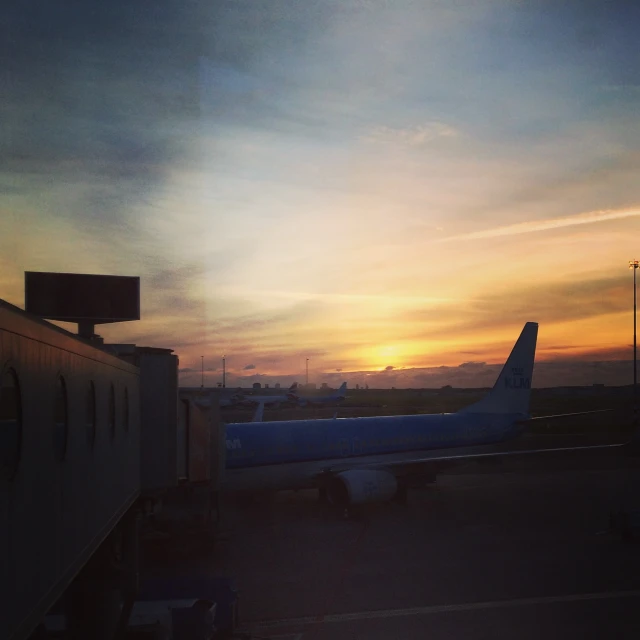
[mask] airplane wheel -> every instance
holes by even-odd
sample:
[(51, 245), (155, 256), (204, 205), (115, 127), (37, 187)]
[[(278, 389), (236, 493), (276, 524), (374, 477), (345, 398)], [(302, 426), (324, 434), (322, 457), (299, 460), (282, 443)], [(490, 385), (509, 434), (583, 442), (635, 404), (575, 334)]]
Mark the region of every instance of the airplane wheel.
[(401, 484), (398, 487), (397, 492), (394, 499), (398, 504), (405, 505), (407, 504), (408, 496), (408, 489), (406, 485)]

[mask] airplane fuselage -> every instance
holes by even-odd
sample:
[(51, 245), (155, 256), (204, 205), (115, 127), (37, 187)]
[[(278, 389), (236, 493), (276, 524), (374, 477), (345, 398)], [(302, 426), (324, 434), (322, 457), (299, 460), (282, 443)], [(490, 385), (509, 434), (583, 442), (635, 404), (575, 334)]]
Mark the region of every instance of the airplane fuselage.
[(313, 478), (325, 468), (356, 458), (360, 461), (380, 462), (381, 467), (385, 461), (401, 459), (405, 456), (415, 457), (416, 452), (494, 444), (513, 438), (522, 432), (517, 423), (525, 416), (518, 414), (454, 413), (442, 414), (374, 417), (228, 424), (226, 428), (226, 483), (229, 488), (246, 489), (256, 488), (281, 489), (292, 489), (312, 486)]

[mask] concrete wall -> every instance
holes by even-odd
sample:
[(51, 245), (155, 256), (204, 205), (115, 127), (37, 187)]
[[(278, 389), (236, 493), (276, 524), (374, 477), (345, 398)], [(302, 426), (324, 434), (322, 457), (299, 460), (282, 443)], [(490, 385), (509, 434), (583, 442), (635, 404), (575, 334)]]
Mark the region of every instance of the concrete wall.
[[(53, 326), (0, 301), (0, 375), (12, 370), (18, 379), (21, 416), (21, 441), (15, 474), (4, 472), (0, 478), (0, 638), (23, 638), (27, 636), (140, 493), (140, 441), (139, 372), (136, 367)], [(91, 388), (95, 391), (95, 436), (90, 409)], [(67, 415), (65, 430), (64, 402), (61, 409), (61, 377), (64, 381)], [(0, 438), (0, 445), (8, 449), (10, 440)]]

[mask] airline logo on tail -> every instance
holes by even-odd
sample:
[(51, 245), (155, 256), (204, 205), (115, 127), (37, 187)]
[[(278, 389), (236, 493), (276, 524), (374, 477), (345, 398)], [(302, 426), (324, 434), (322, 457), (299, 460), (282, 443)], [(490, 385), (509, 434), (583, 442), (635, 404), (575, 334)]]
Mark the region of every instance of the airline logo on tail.
[(511, 376), (506, 375), (504, 379), (506, 389), (531, 389), (531, 380), (529, 377), (525, 377), (524, 368), (520, 367), (511, 367)]

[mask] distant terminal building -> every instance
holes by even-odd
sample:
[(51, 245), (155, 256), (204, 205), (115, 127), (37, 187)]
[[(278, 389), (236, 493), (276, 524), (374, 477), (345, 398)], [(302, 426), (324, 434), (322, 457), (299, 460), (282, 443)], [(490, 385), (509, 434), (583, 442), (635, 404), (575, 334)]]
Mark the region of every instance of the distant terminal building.
[(258, 390), (261, 389), (261, 383), (257, 382), (255, 383), (253, 383), (252, 387), (254, 390)]
[(274, 389), (280, 389), (281, 387), (280, 383), (275, 383), (274, 387), (276, 388)]

